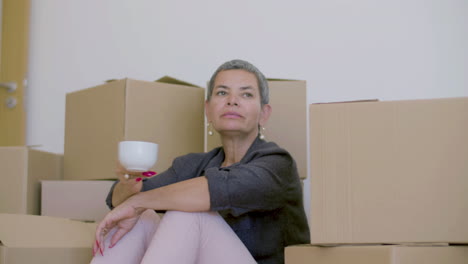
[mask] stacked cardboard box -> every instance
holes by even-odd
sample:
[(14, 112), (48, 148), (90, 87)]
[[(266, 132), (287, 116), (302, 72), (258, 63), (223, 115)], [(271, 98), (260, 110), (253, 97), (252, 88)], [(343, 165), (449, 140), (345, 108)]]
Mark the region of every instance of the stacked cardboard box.
[[(204, 115), (204, 89), (168, 77), (164, 77), (154, 82), (150, 82), (127, 79), (119, 80), (67, 94), (66, 100), (65, 145), (65, 152), (63, 156), (33, 150), (26, 147), (0, 147), (1, 178), (4, 183), (0, 188), (0, 264), (39, 262), (50, 263), (90, 263), (96, 223), (84, 223), (83, 221), (98, 222), (109, 210), (103, 201), (116, 177), (114, 173), (117, 163), (117, 143), (122, 140), (132, 140), (151, 141), (159, 144), (159, 159), (153, 170), (160, 172), (168, 168), (175, 157), (186, 153), (203, 151)], [(42, 213), (41, 216), (25, 215)]]
[(0, 264), (33, 263), (67, 263), (78, 264), (89, 263), (92, 252), (91, 248), (94, 237), (95, 224), (84, 223), (62, 218), (52, 218), (38, 215), (41, 211), (41, 181), (61, 181), (63, 177), (63, 155), (36, 150), (31, 147), (23, 146), (15, 146), (13, 147), (0, 147), (0, 167), (2, 171), (0, 175), (2, 183), (0, 187)]
[(313, 264), (317, 263), (324, 264), (447, 264), (466, 264), (468, 259), (468, 246), (427, 246), (405, 245), (361, 245), (347, 246), (321, 247), (309, 245), (300, 245), (286, 248), (285, 255), (285, 264)]
[[(345, 263), (334, 259), (351, 254), (362, 256), (378, 251), (391, 252), (386, 259), (410, 252), (423, 259), (433, 255), (443, 256), (443, 263), (466, 263), (468, 247), (447, 246), (453, 244), (468, 244), (468, 176), (468, 98), (450, 98), (443, 99), (378, 102), (357, 102), (310, 105), (311, 187), (311, 215), (310, 219), (311, 241), (314, 245), (410, 244), (439, 245), (443, 243), (447, 247), (374, 247), (370, 248), (342, 247), (332, 249), (313, 247), (291, 248), (287, 250), (291, 264), (310, 263), (314, 260), (322, 260), (326, 263)], [(290, 255), (294, 252), (311, 255), (310, 262), (298, 262)], [(404, 262), (386, 262), (382, 260), (371, 263), (408, 263)]]
[(12, 147), (0, 147), (0, 169), (1, 167), (0, 178), (2, 183), (0, 186), (0, 213), (21, 214), (34, 214), (36, 215), (40, 213), (40, 180), (61, 180), (63, 176), (63, 157), (62, 155), (36, 150), (30, 147), (22, 146), (14, 146)]
[[(273, 141), (290, 152), (297, 164), (299, 174), (302, 180), (307, 177), (307, 113), (307, 95), (306, 82), (297, 80), (268, 79), (270, 91), (270, 104), (272, 107), (272, 114), (265, 127), (264, 135), (268, 141)], [(206, 146), (205, 150), (210, 150), (221, 145), (219, 135), (214, 131), (214, 135), (206, 137)]]
[(154, 82), (126, 79), (110, 81), (104, 84), (66, 94), (65, 146), (64, 153), (64, 181), (42, 181), (42, 215), (54, 216), (86, 221), (100, 221), (109, 210), (104, 202), (107, 194), (116, 177), (114, 172), (117, 164), (117, 154), (118, 142), (124, 140), (151, 141), (159, 144), (158, 160), (152, 170), (160, 172), (170, 167), (174, 158), (187, 153), (203, 151), (204, 113), (204, 89), (166, 76)]
[(66, 100), (64, 164), (64, 178), (68, 180), (81, 180), (116, 179), (114, 172), (116, 167), (118, 142), (124, 140), (133, 140), (154, 142), (159, 144), (158, 160), (152, 170), (161, 172), (170, 167), (175, 157), (192, 152), (203, 152), (204, 114), (204, 89), (180, 81), (169, 77), (165, 77), (154, 82), (126, 79), (114, 81), (94, 87), (67, 94)]
[(82, 180), (68, 180), (54, 181), (50, 180), (41, 182), (41, 215), (57, 217), (62, 217), (70, 219), (91, 222), (99, 222), (110, 210), (104, 202), (109, 191), (114, 181), (106, 180), (102, 181)]
[(68, 219), (42, 216), (15, 214), (0, 214), (0, 264), (44, 263), (53, 264), (80, 264), (89, 263), (92, 257), (92, 245), (94, 241), (94, 234), (96, 227), (96, 223), (85, 223), (78, 221), (73, 221)]

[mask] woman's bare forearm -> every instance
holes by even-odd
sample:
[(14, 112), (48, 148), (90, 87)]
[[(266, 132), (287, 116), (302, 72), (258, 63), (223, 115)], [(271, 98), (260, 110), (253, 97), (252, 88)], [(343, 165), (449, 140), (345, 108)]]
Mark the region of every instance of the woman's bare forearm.
[(173, 210), (190, 212), (209, 211), (210, 209), (210, 198), (207, 177), (199, 177), (183, 181), (148, 191), (137, 193), (127, 200), (131, 205), (137, 209), (144, 208), (144, 209), (163, 210)]
[(114, 207), (120, 204), (135, 194), (140, 192), (142, 185), (141, 181), (139, 182), (132, 182), (128, 183), (118, 182), (114, 188), (112, 195), (112, 204)]

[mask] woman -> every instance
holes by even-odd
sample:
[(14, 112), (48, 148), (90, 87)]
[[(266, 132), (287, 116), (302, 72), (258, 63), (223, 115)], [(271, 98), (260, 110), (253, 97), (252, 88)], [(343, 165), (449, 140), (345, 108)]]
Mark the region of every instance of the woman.
[[(107, 202), (112, 209), (97, 227), (93, 263), (284, 263), (284, 247), (294, 244), (309, 243), (309, 230), (303, 206), (301, 185), (295, 163), (289, 153), (272, 142), (264, 141), (260, 131), (270, 115), (268, 84), (263, 74), (252, 64), (241, 60), (233, 60), (225, 63), (219, 67), (210, 80), (205, 104), (206, 116), (211, 128), (217, 130), (221, 136), (222, 146), (207, 153), (193, 153), (175, 159), (171, 168), (157, 176), (142, 180), (137, 174), (128, 180), (123, 176), (129, 172), (122, 169), (118, 170), (119, 180), (110, 191)], [(161, 219), (154, 210), (168, 210)]]

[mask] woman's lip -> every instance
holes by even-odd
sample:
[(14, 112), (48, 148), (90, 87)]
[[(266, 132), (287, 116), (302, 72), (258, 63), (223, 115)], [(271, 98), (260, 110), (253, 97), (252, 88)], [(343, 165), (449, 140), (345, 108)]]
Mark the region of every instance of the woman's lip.
[(228, 112), (226, 113), (225, 113), (221, 116), (224, 117), (232, 118), (236, 118), (243, 117), (239, 114), (234, 112)]

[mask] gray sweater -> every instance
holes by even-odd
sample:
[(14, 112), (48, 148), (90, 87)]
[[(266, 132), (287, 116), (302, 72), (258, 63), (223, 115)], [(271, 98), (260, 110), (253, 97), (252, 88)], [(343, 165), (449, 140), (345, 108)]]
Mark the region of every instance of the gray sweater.
[[(284, 247), (289, 245), (310, 243), (309, 230), (303, 206), (302, 189), (295, 162), (289, 153), (272, 142), (266, 142), (258, 138), (253, 143), (241, 161), (228, 167), (220, 167), (224, 159), (224, 152), (222, 148), (216, 148), (207, 153), (194, 153), (175, 158), (171, 168), (157, 176), (144, 180), (142, 191), (146, 191), (163, 186), (200, 176), (207, 176), (210, 198), (211, 210), (219, 212), (245, 245), (258, 263), (284, 263)], [(112, 189), (106, 201), (111, 208)]]

